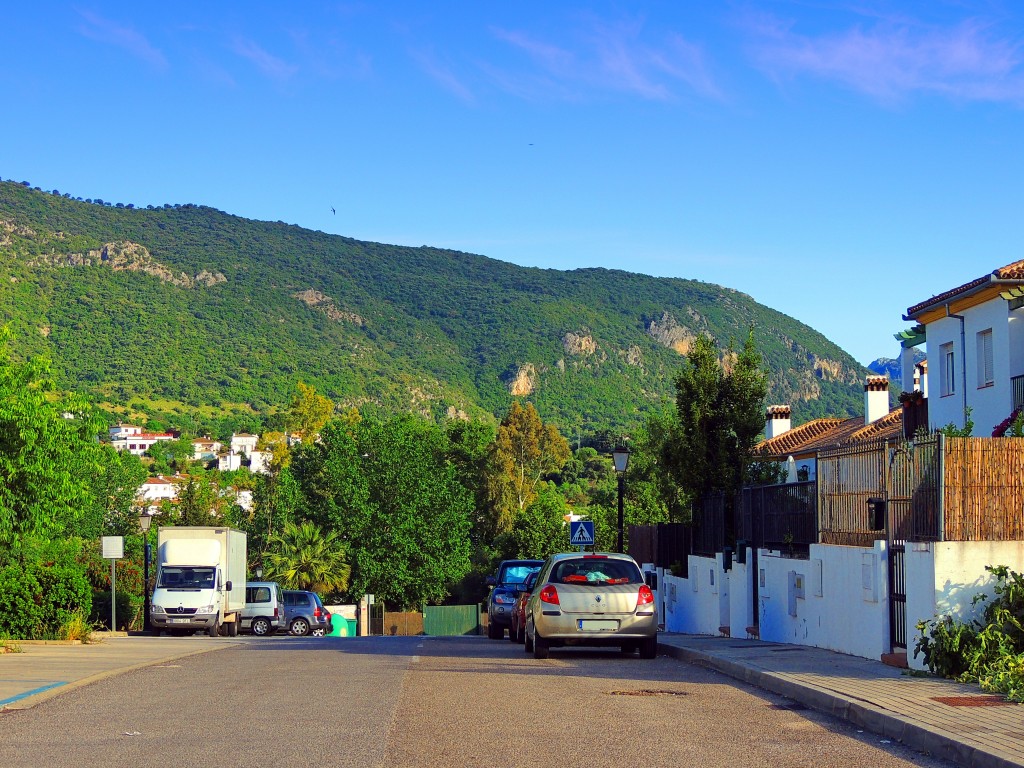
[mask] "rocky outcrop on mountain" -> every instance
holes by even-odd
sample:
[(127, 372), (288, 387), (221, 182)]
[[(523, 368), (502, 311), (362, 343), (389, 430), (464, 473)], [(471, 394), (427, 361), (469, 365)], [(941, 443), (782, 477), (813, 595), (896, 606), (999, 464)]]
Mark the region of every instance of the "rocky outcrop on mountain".
[(596, 352), (597, 346), (592, 336), (586, 333), (580, 334), (568, 332), (563, 336), (562, 343), (562, 347), (566, 354), (578, 356), (591, 355)]
[(539, 376), (535, 366), (531, 363), (526, 363), (519, 366), (507, 382), (509, 393), (513, 396), (524, 396), (532, 394), (536, 388)]
[(314, 289), (308, 289), (291, 294), (293, 298), (300, 300), (308, 306), (319, 309), (325, 313), (330, 320), (338, 322), (348, 322), (362, 327), (365, 323), (364, 319), (356, 313), (338, 308), (332, 298)]
[(624, 352), (626, 363), (632, 366), (641, 367), (643, 366), (643, 356), (642, 351), (638, 345), (632, 345)]
[(649, 321), (647, 328), (647, 333), (662, 345), (675, 351), (681, 355), (686, 355), (697, 335), (684, 325), (679, 324), (671, 314), (666, 311), (658, 319)]
[(228, 281), (222, 273), (203, 270), (193, 278), (183, 272), (176, 272), (153, 258), (145, 246), (129, 241), (108, 242), (99, 249), (91, 249), (85, 252), (53, 253), (38, 256), (28, 261), (30, 267), (48, 266), (55, 267), (90, 267), (97, 266), (106, 267), (114, 271), (136, 272), (155, 277), (163, 282), (190, 289), (198, 285), (209, 287)]

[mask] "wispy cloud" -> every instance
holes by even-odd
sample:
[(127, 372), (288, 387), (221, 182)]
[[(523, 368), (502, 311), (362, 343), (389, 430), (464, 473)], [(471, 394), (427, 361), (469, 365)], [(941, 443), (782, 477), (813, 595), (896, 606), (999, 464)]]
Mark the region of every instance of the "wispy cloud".
[(1024, 104), (1024, 73), (1021, 44), (997, 31), (994, 24), (974, 19), (965, 20), (951, 27), (941, 27), (905, 20), (875, 20), (840, 32), (813, 36), (797, 34), (790, 25), (768, 17), (761, 17), (750, 28), (755, 32), (754, 57), (759, 67), (776, 79), (804, 75), (840, 82), (883, 102), (897, 102), (916, 92), (929, 92), (967, 101), (1000, 101)]
[(571, 47), (542, 40), (518, 30), (491, 29), (496, 37), (524, 54), (533, 66), (533, 71), (511, 73), (507, 71), (500, 77), (499, 84), (508, 89), (519, 80), (549, 86), (558, 97), (570, 92), (580, 96), (597, 91), (616, 91), (634, 95), (646, 100), (665, 101), (677, 98), (683, 90), (708, 98), (720, 99), (723, 95), (712, 77), (704, 50), (677, 33), (670, 33), (655, 41), (647, 40), (643, 22), (630, 20), (613, 23), (590, 18), (576, 32), (578, 44)]
[(166, 70), (168, 66), (167, 59), (161, 51), (149, 42), (145, 36), (133, 28), (115, 22), (88, 11), (78, 11), (84, 23), (79, 26), (79, 31), (83, 36), (101, 43), (118, 47), (149, 64), (159, 70)]
[(231, 50), (238, 55), (254, 64), (258, 70), (271, 79), (281, 82), (287, 81), (298, 72), (298, 66), (291, 64), (267, 51), (254, 41), (236, 35), (231, 44)]
[(412, 52), (413, 57), (417, 62), (422, 70), (442, 87), (464, 102), (473, 102), (475, 98), (473, 91), (453, 70), (448, 64), (442, 62), (431, 52), (423, 50), (417, 50)]

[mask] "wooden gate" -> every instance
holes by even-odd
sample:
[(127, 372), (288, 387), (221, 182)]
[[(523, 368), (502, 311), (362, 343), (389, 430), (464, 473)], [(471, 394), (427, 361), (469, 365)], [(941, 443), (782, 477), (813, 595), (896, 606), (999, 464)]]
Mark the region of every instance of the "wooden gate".
[(432, 636), (445, 636), (476, 635), (480, 634), (480, 605), (458, 605), (456, 606), (426, 606), (424, 610), (423, 624), (424, 634)]

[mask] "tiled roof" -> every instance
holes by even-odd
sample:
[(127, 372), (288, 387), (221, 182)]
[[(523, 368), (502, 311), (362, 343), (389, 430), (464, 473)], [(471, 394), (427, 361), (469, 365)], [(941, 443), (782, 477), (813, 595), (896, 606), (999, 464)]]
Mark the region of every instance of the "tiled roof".
[(909, 318), (927, 307), (940, 303), (987, 283), (993, 278), (1007, 280), (1024, 280), (1024, 260), (1020, 260), (995, 270), (991, 273), (973, 280), (958, 287), (942, 293), (908, 308), (906, 315)]
[(1024, 259), (996, 270), (994, 274), (999, 279), (1024, 280)]
[(816, 419), (769, 440), (763, 441), (754, 447), (753, 454), (765, 458), (784, 458), (790, 455), (807, 454), (823, 449), (854, 443), (898, 438), (902, 436), (902, 408), (895, 408), (883, 417), (865, 426), (862, 416), (845, 419)]

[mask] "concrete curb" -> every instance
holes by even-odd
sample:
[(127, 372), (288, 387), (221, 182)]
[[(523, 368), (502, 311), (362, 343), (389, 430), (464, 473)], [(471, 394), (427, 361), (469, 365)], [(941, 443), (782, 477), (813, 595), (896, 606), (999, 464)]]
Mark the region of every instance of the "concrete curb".
[(83, 687), (102, 680), (118, 676), (136, 670), (205, 653), (236, 647), (239, 643), (228, 643), (212, 647), (195, 649), (180, 653), (175, 653), (127, 666), (102, 671), (31, 695), (0, 707), (0, 712), (26, 710), (68, 691)]
[(866, 701), (783, 679), (771, 673), (692, 649), (659, 643), (657, 651), (673, 658), (713, 669), (750, 685), (784, 696), (811, 708), (896, 741), (917, 750), (968, 768), (1020, 768), (1021, 764), (1006, 754), (981, 749), (952, 739), (945, 733), (902, 718), (897, 714)]

